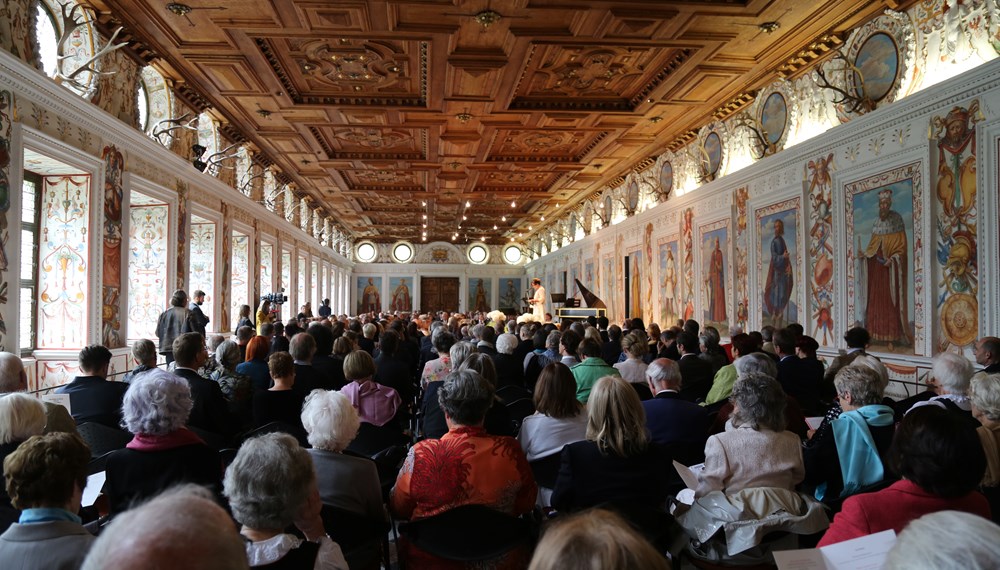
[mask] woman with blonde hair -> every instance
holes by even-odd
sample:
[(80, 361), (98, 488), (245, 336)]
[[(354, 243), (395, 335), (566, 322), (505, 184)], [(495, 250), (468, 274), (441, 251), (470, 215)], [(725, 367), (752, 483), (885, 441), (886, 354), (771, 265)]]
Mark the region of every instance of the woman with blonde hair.
[(633, 332), (627, 335), (622, 339), (621, 344), (623, 352), (627, 357), (625, 361), (614, 364), (614, 368), (616, 368), (624, 379), (630, 383), (645, 384), (646, 381), (645, 374), (648, 364), (643, 360), (648, 350), (648, 344), (645, 338), (640, 334)]
[(569, 444), (563, 448), (561, 466), (552, 497), (552, 506), (562, 511), (579, 510), (604, 503), (662, 508), (667, 496), (666, 482), (670, 461), (666, 454), (649, 440), (644, 409), (635, 390), (621, 377), (605, 376), (597, 381), (591, 393), (587, 406), (589, 416), (585, 440)]
[(594, 509), (558, 519), (544, 534), (533, 556), (529, 570), (554, 570), (568, 568), (583, 570), (666, 570), (670, 567), (664, 556), (617, 514), (603, 509)]

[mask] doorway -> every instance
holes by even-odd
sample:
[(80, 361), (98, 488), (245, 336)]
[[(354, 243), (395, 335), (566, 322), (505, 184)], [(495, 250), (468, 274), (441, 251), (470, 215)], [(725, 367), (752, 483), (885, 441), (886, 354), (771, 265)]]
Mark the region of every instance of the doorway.
[(458, 278), (450, 277), (421, 277), (420, 285), (421, 313), (432, 313), (442, 310), (452, 312), (459, 312), (459, 291), (460, 283)]

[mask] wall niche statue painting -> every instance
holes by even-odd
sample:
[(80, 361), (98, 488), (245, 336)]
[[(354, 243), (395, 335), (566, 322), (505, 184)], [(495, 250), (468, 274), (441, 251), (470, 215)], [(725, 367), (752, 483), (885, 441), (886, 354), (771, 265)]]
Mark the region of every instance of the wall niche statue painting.
[(729, 220), (725, 219), (699, 227), (701, 255), (701, 269), (700, 273), (702, 292), (703, 324), (716, 327), (722, 336), (729, 336), (730, 305), (727, 298), (731, 294), (732, 272), (730, 265), (729, 242)]

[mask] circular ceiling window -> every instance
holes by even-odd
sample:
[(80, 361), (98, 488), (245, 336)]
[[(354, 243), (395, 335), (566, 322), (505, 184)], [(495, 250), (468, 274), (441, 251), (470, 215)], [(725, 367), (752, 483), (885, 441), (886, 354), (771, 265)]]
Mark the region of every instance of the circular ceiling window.
[(519, 246), (515, 245), (509, 245), (504, 248), (503, 256), (505, 261), (509, 264), (517, 264), (521, 261), (522, 257), (522, 251)]
[(356, 248), (356, 256), (359, 261), (366, 263), (374, 261), (377, 255), (377, 249), (374, 243), (366, 241), (358, 244)]
[(397, 242), (393, 247), (392, 252), (392, 256), (395, 262), (400, 263), (408, 263), (413, 259), (414, 251), (413, 246), (407, 242)]
[(474, 264), (483, 264), (487, 262), (489, 258), (489, 254), (488, 250), (484, 244), (477, 243), (470, 246), (467, 252), (467, 256), (470, 262)]

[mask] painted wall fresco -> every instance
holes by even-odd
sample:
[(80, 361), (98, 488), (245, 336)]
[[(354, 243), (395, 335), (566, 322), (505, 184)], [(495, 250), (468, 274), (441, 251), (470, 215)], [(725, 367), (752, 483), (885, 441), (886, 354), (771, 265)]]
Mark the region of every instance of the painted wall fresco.
[(12, 133), (14, 106), (14, 95), (9, 91), (3, 89), (0, 93), (0, 351), (8, 351), (12, 348), (7, 334), (6, 321), (9, 315), (8, 297), (9, 277), (9, 254), (7, 245), (9, 239), (8, 220), (7, 216), (10, 208), (10, 191), (11, 138)]
[(658, 249), (660, 289), (660, 305), (659, 323), (662, 329), (673, 325), (680, 317), (680, 306), (679, 281), (680, 277), (679, 264), (679, 243), (677, 235), (666, 238), (661, 238), (658, 244)]
[(167, 290), (169, 206), (165, 204), (143, 204), (130, 206), (130, 212), (127, 289), (128, 293), (128, 336), (133, 339), (144, 338), (153, 340), (158, 317), (167, 305), (167, 300), (172, 292)]
[(644, 309), (644, 314), (647, 321), (654, 319), (653, 296), (654, 285), (653, 272), (653, 265), (655, 261), (653, 247), (653, 223), (647, 223), (643, 236), (643, 244), (644, 258), (646, 262), (643, 290), (642, 302)]
[(200, 289), (206, 293), (205, 301), (201, 308), (204, 313), (210, 320), (208, 330), (213, 330), (216, 326), (214, 322), (215, 317), (213, 307), (216, 294), (214, 283), (216, 264), (215, 260), (217, 227), (217, 223), (200, 220), (193, 220), (190, 226), (190, 238), (191, 242), (189, 286), (186, 290), (189, 296), (193, 296), (193, 292)]
[(801, 249), (798, 239), (801, 199), (797, 197), (792, 199), (756, 209), (754, 213), (756, 236), (757, 282), (760, 289), (759, 305), (762, 313), (761, 326), (769, 325), (781, 329), (792, 323), (801, 323), (799, 312), (798, 296)]
[[(283, 249), (281, 254), (280, 267), (280, 281), (278, 285), (278, 290), (284, 292), (286, 296), (289, 296), (289, 302), (295, 303), (291, 298), (292, 290), (291, 278), (292, 274), (292, 255), (290, 251)], [(286, 318), (289, 311), (287, 308), (281, 318)]]
[[(259, 246), (260, 252), (258, 265), (259, 285), (259, 294), (264, 295), (272, 292), (273, 283), (274, 246), (269, 243), (261, 241)], [(259, 300), (255, 299), (250, 305), (259, 304)]]
[(486, 277), (476, 277), (468, 279), (467, 285), (468, 297), (467, 306), (469, 312), (489, 312), (491, 309), (492, 287), (492, 278)]
[(231, 263), (231, 312), (230, 325), (234, 328), (239, 319), (239, 309), (242, 304), (249, 304), (254, 310), (257, 304), (251, 295), (250, 286), (250, 237), (242, 232), (233, 231), (231, 241), (232, 246)]
[(39, 259), (38, 348), (55, 349), (77, 349), (87, 344), (87, 331), (88, 313), (86, 301), (89, 295), (88, 280), (90, 269), (88, 261), (88, 245), (91, 179), (89, 175), (43, 177), (42, 211), (39, 244)]
[(310, 295), (309, 300), (311, 301), (314, 315), (320, 304), (319, 299), (319, 287), (320, 277), (318, 265), (316, 261), (312, 261), (311, 265), (310, 280)]
[(413, 299), (412, 294), (414, 281), (412, 277), (389, 277), (390, 298), (389, 311), (410, 312), (413, 307)]
[(963, 351), (972, 356), (973, 343), (979, 335), (978, 314), (979, 273), (976, 253), (978, 248), (976, 123), (980, 120), (979, 100), (975, 100), (967, 108), (955, 106), (943, 117), (933, 117), (931, 127), (937, 149), (937, 168), (935, 173), (936, 239), (936, 278), (935, 305), (939, 319), (938, 333), (935, 337), (935, 350), (950, 350)]
[(921, 253), (920, 240), (914, 241), (914, 228), (919, 226), (922, 212), (919, 204), (922, 183), (919, 163), (912, 163), (845, 184), (847, 210), (848, 260), (848, 293), (849, 317), (854, 324), (866, 327), (872, 336), (871, 350), (909, 354), (914, 352), (917, 338), (915, 323), (917, 308), (921, 307), (922, 273), (916, 271), (915, 264)]
[(732, 269), (730, 263), (729, 245), (730, 231), (728, 218), (699, 227), (699, 245), (701, 253), (702, 298), (702, 324), (716, 327), (723, 336), (729, 335), (730, 298), (732, 289)]
[(806, 318), (806, 329), (821, 345), (828, 346), (837, 343), (834, 315), (834, 240), (832, 200), (833, 184), (831, 174), (834, 169), (834, 154), (825, 155), (805, 164), (803, 181), (809, 201), (809, 217), (807, 258), (811, 264), (808, 275), (808, 292), (809, 314)]
[(32, 35), (34, 18), (33, 9), (34, 3), (29, 0), (5, 0), (0, 6), (0, 49), (4, 49), (23, 61), (33, 65), (36, 57), (34, 48), (35, 44)]
[(626, 262), (629, 263), (629, 303), (628, 318), (636, 318), (645, 319), (643, 288), (643, 282), (647, 269), (644, 265), (650, 262), (644, 258), (642, 249), (636, 249), (628, 252), (628, 258)]
[(218, 307), (219, 313), (215, 322), (210, 325), (209, 331), (226, 331), (231, 319), (231, 304), (234, 296), (232, 292), (232, 236), (231, 225), (232, 221), (228, 203), (223, 203), (221, 207), (222, 219), (221, 236), (221, 264), (219, 274), (219, 285), (216, 292), (214, 307)]
[(573, 298), (582, 299), (579, 288), (577, 285), (576, 281), (581, 278), (580, 267), (574, 263), (570, 268), (567, 283), (567, 298)]
[(356, 299), (357, 299), (356, 310), (356, 314), (378, 312), (382, 310), (382, 300), (381, 296), (382, 284), (382, 277), (358, 276), (355, 281)]
[(105, 147), (102, 156), (105, 168), (103, 222), (102, 321), (102, 343), (108, 348), (116, 348), (125, 346), (125, 337), (120, 313), (122, 278), (122, 217), (124, 157), (114, 146)]
[(188, 212), (188, 183), (178, 180), (175, 188), (177, 195), (177, 210), (178, 214), (177, 225), (177, 246), (176, 287), (179, 289), (185, 289), (187, 284), (186, 277), (188, 266), (188, 255), (187, 244), (190, 238), (188, 235), (188, 225), (190, 220), (190, 216)]
[(747, 203), (749, 196), (748, 188), (744, 186), (736, 189), (734, 193), (734, 201), (736, 212), (736, 222), (734, 246), (735, 281), (734, 292), (736, 303), (736, 312), (732, 321), (747, 330), (748, 325), (750, 301), (749, 297), (748, 242), (748, 222)]
[[(614, 257), (609, 254), (602, 259), (601, 268), (602, 291), (601, 296), (607, 306), (612, 310), (614, 306), (614, 301), (617, 297), (614, 290), (615, 278), (615, 268)], [(609, 311), (609, 320), (615, 322), (618, 318), (618, 314)]]
[(307, 291), (307, 262), (304, 256), (297, 257), (297, 285), (296, 289), (297, 295), (294, 301), (294, 310), (289, 314), (297, 314), (300, 308), (308, 300), (306, 295)]
[(692, 207), (683, 211), (681, 227), (681, 250), (682, 260), (681, 269), (683, 277), (683, 288), (681, 293), (683, 301), (681, 318), (688, 319), (694, 318), (695, 314), (694, 294), (694, 254), (693, 231), (693, 219), (694, 213)]
[[(108, 73), (96, 76), (96, 88), (92, 102), (126, 124), (135, 128), (139, 128), (138, 105), (138, 87), (141, 77), (139, 66), (124, 50), (115, 50), (103, 56), (100, 61), (101, 71)], [(102, 38), (101, 43), (106, 43)]]

